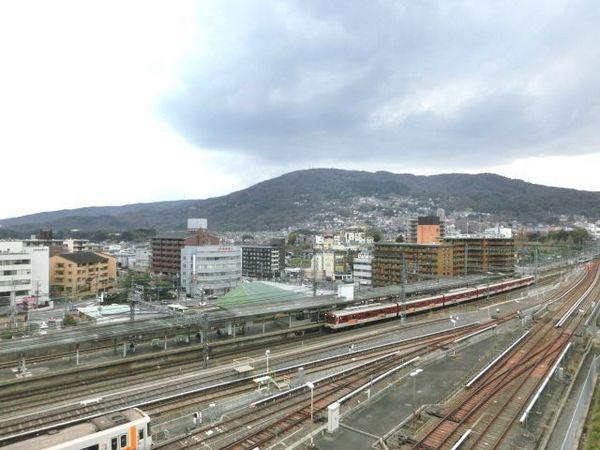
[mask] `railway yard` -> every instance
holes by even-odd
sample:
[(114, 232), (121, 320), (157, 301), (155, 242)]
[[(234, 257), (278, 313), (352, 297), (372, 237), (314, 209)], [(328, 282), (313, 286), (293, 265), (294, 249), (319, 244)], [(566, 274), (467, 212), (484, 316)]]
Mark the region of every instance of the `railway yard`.
[[(262, 327), (264, 332), (216, 340), (208, 328), (186, 328), (192, 337), (186, 345), (165, 347), (155, 352), (149, 342), (139, 341), (136, 353), (127, 353), (126, 344), (101, 339), (74, 354), (72, 341), (46, 355), (35, 348), (41, 337), (22, 346), (20, 352), (0, 351), (0, 448), (27, 448), (28, 439), (131, 408), (138, 408), (150, 417), (152, 448), (169, 449), (198, 448), (379, 448), (383, 449), (542, 448), (548, 443), (547, 431), (560, 422), (560, 406), (579, 366), (595, 351), (596, 315), (600, 298), (600, 270), (597, 262), (587, 262), (565, 271), (552, 271), (505, 291), (489, 292), (491, 281), (487, 281), (486, 291), (470, 301), (404, 315), (410, 304), (397, 303), (396, 317), (339, 330), (323, 327), (326, 311), (304, 314), (317, 320), (300, 320), (292, 326), (292, 315), (284, 316), (284, 327)], [(27, 359), (27, 370), (17, 370)], [(282, 319), (270, 310), (274, 322)], [(363, 302), (360, 311), (370, 307)]]

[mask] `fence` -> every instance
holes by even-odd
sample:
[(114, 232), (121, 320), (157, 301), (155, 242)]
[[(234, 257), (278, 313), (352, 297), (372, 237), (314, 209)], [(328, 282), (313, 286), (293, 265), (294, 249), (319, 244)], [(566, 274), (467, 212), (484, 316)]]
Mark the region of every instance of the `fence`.
[(574, 409), (573, 414), (561, 446), (560, 450), (577, 449), (579, 445), (579, 440), (588, 411), (591, 403), (598, 374), (598, 360), (599, 356), (595, 356), (592, 361), (586, 378)]

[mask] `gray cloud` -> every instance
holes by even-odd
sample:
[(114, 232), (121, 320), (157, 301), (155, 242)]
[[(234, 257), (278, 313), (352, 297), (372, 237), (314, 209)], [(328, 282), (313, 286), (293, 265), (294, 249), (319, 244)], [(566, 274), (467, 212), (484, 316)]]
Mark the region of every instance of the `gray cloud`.
[(426, 157), (436, 157), (438, 166), (487, 166), (521, 156), (598, 152), (600, 140), (600, 76), (600, 26), (600, 11), (595, 1), (452, 2), (416, 1), (335, 1), (263, 2), (205, 2), (198, 16), (199, 41), (181, 69), (181, 89), (163, 99), (159, 109), (176, 130), (199, 147), (249, 156), (268, 162), (317, 164), (321, 160), (379, 160), (383, 162), (418, 164)]

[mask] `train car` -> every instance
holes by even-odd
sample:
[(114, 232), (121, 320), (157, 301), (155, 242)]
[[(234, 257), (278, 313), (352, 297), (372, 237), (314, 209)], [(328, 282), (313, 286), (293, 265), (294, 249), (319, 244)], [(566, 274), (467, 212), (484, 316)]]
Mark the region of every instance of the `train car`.
[(449, 306), (471, 300), (478, 297), (480, 289), (476, 288), (464, 288), (460, 289), (454, 290), (443, 295), (443, 306)]
[(397, 317), (398, 313), (398, 303), (380, 303), (349, 307), (338, 311), (331, 311), (325, 314), (325, 327), (331, 329), (338, 329), (353, 326), (359, 324), (382, 320), (390, 318)]
[(430, 310), (443, 306), (443, 295), (438, 295), (434, 296), (421, 298), (404, 302), (405, 303), (399, 303), (399, 311), (407, 315)]
[(460, 288), (441, 295), (415, 299), (402, 303), (376, 303), (346, 308), (342, 310), (328, 312), (325, 316), (325, 328), (332, 330), (364, 324), (396, 317), (402, 314), (409, 315), (466, 302), (505, 292), (532, 284), (535, 280), (533, 276), (516, 279), (506, 280), (505, 281), (468, 288)]
[(81, 423), (64, 428), (58, 431), (46, 433), (30, 439), (12, 444), (1, 448), (5, 450), (136, 450), (151, 450), (152, 440), (150, 430), (150, 417), (142, 411), (136, 408), (125, 410), (100, 416)]

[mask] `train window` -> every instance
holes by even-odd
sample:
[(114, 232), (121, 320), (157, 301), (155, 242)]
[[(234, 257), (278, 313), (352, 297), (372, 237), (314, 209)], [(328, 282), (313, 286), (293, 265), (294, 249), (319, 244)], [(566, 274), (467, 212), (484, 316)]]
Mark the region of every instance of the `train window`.
[(94, 445), (80, 449), (83, 450), (99, 450), (99, 445), (97, 444), (95, 445)]
[(138, 438), (139, 440), (143, 440), (144, 438), (144, 430), (143, 428), (138, 430)]
[(123, 448), (127, 446), (127, 434), (124, 434), (120, 436), (120, 440), (121, 448)]
[(111, 450), (118, 450), (118, 441), (116, 437), (111, 439)]

